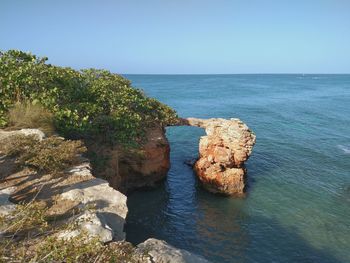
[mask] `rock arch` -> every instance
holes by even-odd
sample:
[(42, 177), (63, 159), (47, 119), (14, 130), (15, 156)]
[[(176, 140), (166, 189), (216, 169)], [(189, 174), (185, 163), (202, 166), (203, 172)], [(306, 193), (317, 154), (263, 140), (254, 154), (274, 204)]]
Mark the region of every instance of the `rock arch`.
[[(229, 195), (239, 195), (243, 194), (245, 186), (246, 171), (244, 164), (251, 154), (256, 138), (254, 133), (239, 119), (229, 119), (215, 118), (209, 119), (187, 118), (179, 118), (178, 122), (173, 126), (193, 126), (205, 129), (206, 135), (200, 138), (199, 147), (199, 158), (194, 165), (194, 169), (204, 187), (211, 192)], [(124, 150), (117, 147), (101, 147), (99, 143), (89, 145), (89, 149), (96, 153), (102, 159), (106, 158), (107, 160), (102, 171), (96, 173), (98, 177), (107, 178), (112, 187), (124, 193), (126, 193), (139, 188), (156, 186), (158, 182), (166, 178), (170, 165), (170, 146), (165, 134), (165, 128), (159, 125), (156, 125), (145, 130), (145, 143), (137, 152), (133, 151)]]

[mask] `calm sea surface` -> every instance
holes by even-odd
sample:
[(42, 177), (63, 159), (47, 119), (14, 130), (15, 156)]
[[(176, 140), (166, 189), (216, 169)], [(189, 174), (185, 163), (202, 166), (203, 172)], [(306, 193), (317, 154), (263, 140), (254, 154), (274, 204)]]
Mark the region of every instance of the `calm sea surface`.
[(127, 240), (136, 244), (150, 237), (162, 239), (173, 245), (199, 254), (214, 262), (350, 262), (350, 75), (127, 75), (135, 87), (142, 88), (148, 95), (156, 98), (176, 109), (180, 116), (205, 118), (214, 117), (239, 117), (257, 134), (257, 143), (247, 164), (248, 182), (247, 196), (241, 199), (216, 196), (203, 190), (191, 169), (183, 162), (198, 156), (198, 138), (205, 133), (202, 129), (191, 127), (172, 127), (167, 129), (167, 136), (171, 145), (171, 167), (166, 180), (155, 191), (134, 192), (128, 199), (129, 212), (126, 226)]

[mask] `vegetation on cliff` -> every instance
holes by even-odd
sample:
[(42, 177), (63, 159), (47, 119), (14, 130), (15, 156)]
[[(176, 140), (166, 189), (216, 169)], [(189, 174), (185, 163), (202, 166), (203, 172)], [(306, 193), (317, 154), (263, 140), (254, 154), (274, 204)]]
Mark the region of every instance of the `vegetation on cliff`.
[(135, 252), (136, 249), (129, 243), (125, 242), (112, 242), (108, 244), (104, 244), (96, 237), (92, 237), (84, 232), (74, 237), (68, 239), (64, 239), (57, 237), (60, 232), (68, 229), (73, 230), (77, 227), (72, 223), (61, 225), (56, 223), (57, 218), (48, 215), (48, 209), (40, 202), (33, 200), (30, 203), (17, 205), (15, 210), (10, 214), (6, 216), (0, 216), (0, 263), (4, 262), (72, 262), (89, 262), (93, 263), (100, 262), (124, 262), (133, 263), (144, 262), (143, 255)]
[(19, 105), (39, 105), (52, 113), (55, 129), (62, 135), (68, 138), (90, 138), (98, 134), (106, 135), (104, 139), (110, 143), (118, 143), (126, 145), (134, 145), (141, 142), (142, 136), (146, 127), (156, 124), (167, 125), (175, 123), (177, 118), (176, 112), (169, 107), (152, 98), (147, 97), (141, 90), (132, 87), (130, 81), (121, 76), (105, 70), (90, 69), (82, 70), (76, 70), (66, 67), (60, 67), (48, 64), (46, 57), (40, 58), (30, 53), (14, 50), (0, 52), (0, 127), (5, 127), (12, 123), (10, 111)]
[[(87, 149), (82, 141), (92, 144), (112, 146), (113, 150), (141, 151), (137, 148), (123, 146), (142, 146), (147, 144), (146, 130), (177, 123), (177, 116), (174, 110), (154, 99), (148, 97), (140, 90), (133, 88), (129, 80), (105, 70), (88, 69), (79, 71), (71, 68), (54, 66), (47, 63), (47, 58), (41, 58), (26, 52), (11, 50), (0, 53), (0, 128), (15, 130), (26, 128), (38, 128), (49, 137), (43, 139), (31, 134), (15, 135), (16, 131), (2, 131), (13, 135), (1, 138), (0, 149), (1, 164), (0, 175), (0, 185), (15, 189), (10, 198), (11, 202), (17, 204), (16, 209), (9, 214), (0, 214), (0, 262), (143, 262), (144, 255), (136, 252), (134, 247), (125, 242), (112, 242), (104, 245), (101, 240), (83, 232), (77, 236), (67, 239), (62, 239), (59, 234), (69, 228), (74, 229), (78, 226), (73, 223), (88, 207), (81, 208), (74, 200), (62, 202), (59, 194), (70, 185), (77, 187), (80, 181), (97, 179), (85, 174), (86, 169), (73, 176), (69, 169), (82, 162), (82, 155)], [(89, 155), (96, 156), (93, 168), (107, 157), (90, 150)], [(57, 133), (68, 139), (58, 137)]]
[[(135, 248), (130, 244), (121, 240), (121, 236), (118, 227), (113, 228), (116, 238), (107, 243), (102, 237), (112, 238), (105, 233), (95, 232), (98, 226), (110, 230), (111, 225), (103, 215), (107, 213), (112, 219), (119, 215), (121, 220), (125, 219), (126, 200), (121, 198), (121, 194), (114, 190), (110, 190), (106, 181), (106, 186), (102, 187), (103, 180), (98, 180), (92, 176), (86, 159), (80, 156), (86, 150), (81, 140), (68, 140), (55, 136), (40, 138), (40, 131), (31, 129), (24, 131), (0, 131), (0, 262), (145, 262), (143, 253), (137, 253)], [(77, 197), (72, 200), (63, 197), (63, 194), (74, 190), (83, 192), (88, 204)], [(99, 196), (90, 196), (96, 186), (103, 194), (107, 194), (107, 200), (114, 200), (109, 203)], [(90, 227), (84, 228), (84, 223)], [(99, 226), (103, 219), (104, 224)]]
[(34, 135), (24, 136), (26, 135), (16, 135), (3, 140), (0, 146), (0, 151), (7, 156), (16, 158), (16, 163), (22, 167), (27, 167), (32, 168), (40, 172), (46, 172), (56, 174), (61, 172), (65, 169), (79, 162), (80, 155), (86, 151), (86, 148), (81, 140), (64, 140), (63, 138), (55, 136), (40, 140)]

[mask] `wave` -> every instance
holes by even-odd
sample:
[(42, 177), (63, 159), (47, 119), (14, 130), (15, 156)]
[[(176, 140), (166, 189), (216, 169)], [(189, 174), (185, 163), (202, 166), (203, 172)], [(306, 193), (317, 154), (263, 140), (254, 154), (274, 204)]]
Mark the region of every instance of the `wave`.
[(339, 149), (341, 149), (344, 153), (349, 154), (350, 154), (350, 147), (347, 147), (343, 145), (337, 145)]

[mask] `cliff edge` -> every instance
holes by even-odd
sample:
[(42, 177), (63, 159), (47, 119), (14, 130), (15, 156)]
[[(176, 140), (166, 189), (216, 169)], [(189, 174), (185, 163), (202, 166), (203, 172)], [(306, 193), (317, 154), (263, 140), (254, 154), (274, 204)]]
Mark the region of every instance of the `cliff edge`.
[[(15, 233), (9, 233), (9, 228), (0, 227), (0, 240), (10, 237), (12, 242), (22, 248), (18, 242), (24, 242), (24, 247), (30, 247), (24, 254), (19, 254), (10, 246), (6, 246), (0, 257), (0, 259), (10, 262), (16, 258), (28, 261), (38, 257), (43, 262), (64, 262), (68, 258), (75, 258), (75, 262), (111, 262), (109, 261), (142, 263), (157, 262), (192, 263), (210, 262), (202, 257), (184, 250), (175, 248), (164, 241), (151, 238), (135, 247), (125, 241), (124, 223), (128, 211), (127, 204), (127, 196), (109, 186), (108, 181), (93, 177), (89, 160), (78, 155), (76, 163), (65, 170), (53, 173), (41, 172), (31, 168), (19, 166), (17, 158), (5, 154), (0, 147), (0, 220), (10, 219), (25, 213), (24, 219), (20, 221), (15, 221), (16, 228), (25, 218), (29, 225), (29, 233), (20, 233), (17, 228)], [(20, 139), (27, 143), (33, 140), (37, 145), (47, 140), (44, 133), (36, 129), (23, 129), (15, 131), (6, 131), (0, 130), (0, 145)], [(49, 231), (43, 232), (33, 224), (33, 220), (26, 215), (34, 202), (39, 206), (33, 207), (35, 215), (40, 217), (44, 224), (53, 224)], [(45, 247), (50, 246), (50, 234), (54, 237), (52, 247), (47, 253)], [(157, 140), (148, 142), (152, 145), (158, 145)], [(159, 159), (155, 159), (156, 167), (158, 167)], [(59, 140), (65, 141), (62, 137), (55, 137)], [(20, 238), (25, 235), (25, 241)], [(28, 141), (24, 138), (28, 137)]]

